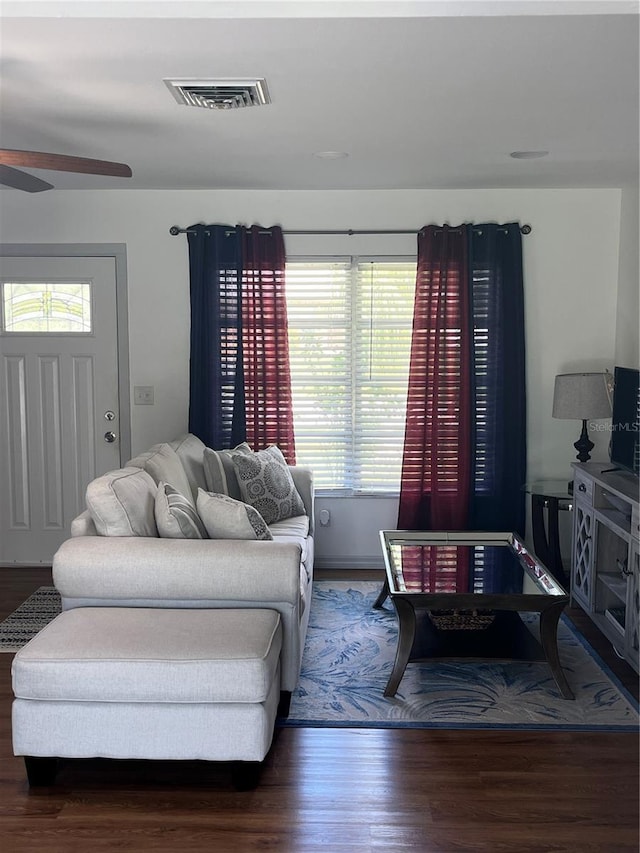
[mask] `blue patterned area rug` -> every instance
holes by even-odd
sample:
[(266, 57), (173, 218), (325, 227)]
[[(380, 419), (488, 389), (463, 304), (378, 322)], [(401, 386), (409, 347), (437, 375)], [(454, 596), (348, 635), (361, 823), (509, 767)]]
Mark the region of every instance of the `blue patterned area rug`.
[[(562, 699), (547, 663), (511, 662), (435, 662), (409, 663), (395, 698), (384, 698), (383, 692), (394, 663), (397, 635), (396, 614), (388, 599), (382, 611), (371, 608), (381, 586), (372, 582), (315, 582), (299, 689), (293, 694), (289, 718), (281, 723), (286, 726), (329, 727), (554, 730), (638, 731), (638, 705), (566, 618), (559, 625), (559, 656), (576, 700)], [(537, 633), (538, 617), (534, 614), (522, 614), (533, 634)]]

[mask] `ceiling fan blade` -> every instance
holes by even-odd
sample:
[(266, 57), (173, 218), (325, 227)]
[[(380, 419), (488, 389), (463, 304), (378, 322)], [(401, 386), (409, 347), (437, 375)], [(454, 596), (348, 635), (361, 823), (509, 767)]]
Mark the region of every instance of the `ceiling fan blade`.
[(0, 164), (0, 184), (33, 193), (53, 189), (53, 185), (49, 183), (22, 171)]
[(126, 164), (94, 159), (49, 153), (6, 149), (0, 149), (0, 164), (32, 168), (43, 169), (120, 177), (132, 177), (131, 168)]

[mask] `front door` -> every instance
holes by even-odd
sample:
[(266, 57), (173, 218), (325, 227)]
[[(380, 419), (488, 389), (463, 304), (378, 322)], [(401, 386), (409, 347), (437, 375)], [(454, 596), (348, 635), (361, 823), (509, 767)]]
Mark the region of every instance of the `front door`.
[(70, 521), (85, 508), (85, 490), (89, 481), (100, 474), (120, 466), (118, 386), (118, 361), (115, 258), (111, 257), (1, 257), (0, 262), (0, 413), (0, 565), (50, 563), (57, 548), (69, 535)]

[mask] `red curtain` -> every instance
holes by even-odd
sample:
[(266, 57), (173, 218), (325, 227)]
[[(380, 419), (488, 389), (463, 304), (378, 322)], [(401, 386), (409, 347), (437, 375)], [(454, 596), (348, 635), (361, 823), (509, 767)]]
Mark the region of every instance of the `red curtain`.
[(472, 472), (470, 437), (471, 429), (471, 405), (470, 296), (466, 226), (459, 228), (428, 226), (419, 231), (417, 273), (404, 447), (398, 525), (400, 529), (425, 530), (461, 530), (467, 528)]
[(435, 546), (421, 545), (405, 545), (402, 550), (402, 573), (407, 590), (414, 592), (437, 593), (471, 592), (470, 579), (472, 575), (471, 569), (474, 551), (473, 547), (454, 545), (439, 545)]
[(266, 229), (255, 226), (242, 229), (242, 342), (246, 423), (246, 440), (254, 450), (263, 449), (271, 444), (277, 444), (289, 464), (295, 464), (295, 449), (288, 341), (288, 329), (285, 290), (285, 255), (284, 242), (281, 228), (276, 226)]

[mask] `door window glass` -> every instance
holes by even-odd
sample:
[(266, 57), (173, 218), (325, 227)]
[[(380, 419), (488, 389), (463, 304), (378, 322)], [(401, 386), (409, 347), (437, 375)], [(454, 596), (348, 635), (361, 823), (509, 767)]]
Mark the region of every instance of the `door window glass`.
[(61, 283), (33, 282), (3, 282), (2, 287), (2, 328), (4, 332), (23, 333), (88, 333), (92, 332), (91, 287), (90, 282)]

